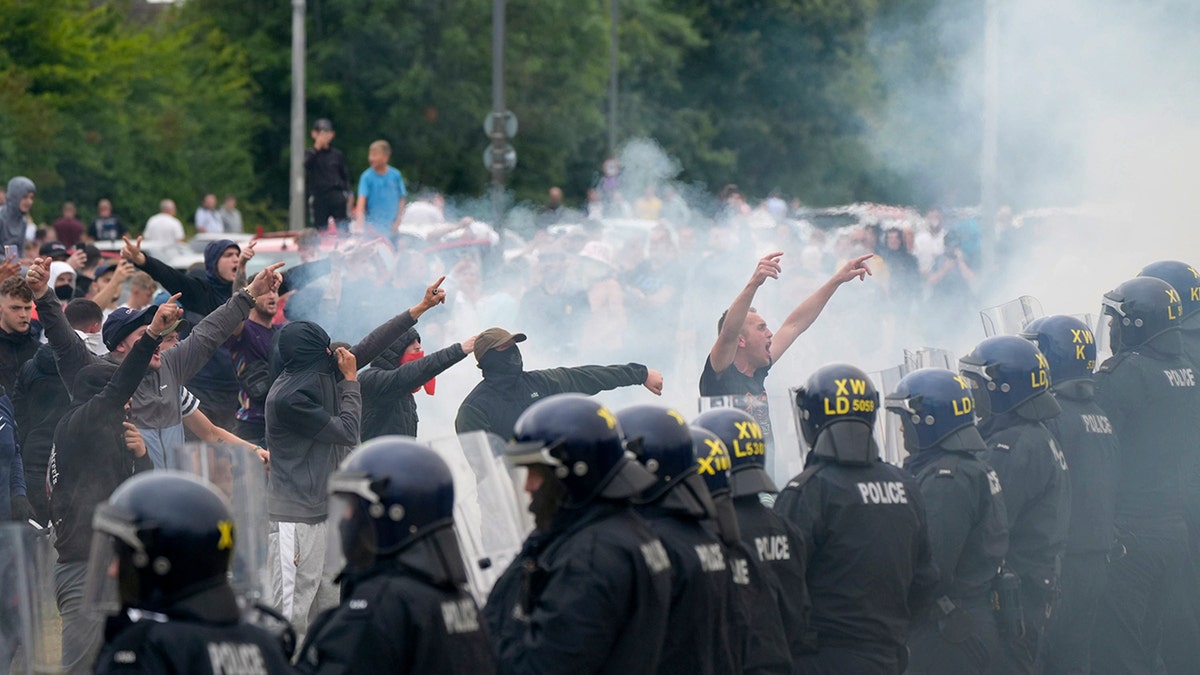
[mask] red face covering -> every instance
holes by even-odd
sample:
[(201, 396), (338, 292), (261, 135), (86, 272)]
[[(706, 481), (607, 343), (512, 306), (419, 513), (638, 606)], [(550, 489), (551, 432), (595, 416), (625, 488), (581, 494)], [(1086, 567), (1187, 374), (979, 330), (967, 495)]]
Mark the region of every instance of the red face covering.
[[(414, 352), (407, 352), (402, 355), (401, 365), (417, 360), (425, 356), (423, 350), (418, 350)], [(436, 384), (436, 378), (432, 378), (422, 386), (428, 395), (434, 395)], [(422, 387), (418, 387), (413, 390), (413, 393), (417, 393)]]

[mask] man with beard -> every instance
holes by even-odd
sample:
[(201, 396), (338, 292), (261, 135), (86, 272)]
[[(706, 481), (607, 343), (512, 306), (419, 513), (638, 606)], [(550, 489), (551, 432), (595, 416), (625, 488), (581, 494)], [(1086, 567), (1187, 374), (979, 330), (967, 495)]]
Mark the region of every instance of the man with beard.
[(590, 395), (624, 386), (641, 384), (656, 395), (661, 395), (663, 384), (662, 373), (637, 363), (605, 366), (593, 365), (524, 371), (522, 355), (516, 344), (528, 339), (524, 333), (513, 334), (502, 328), (494, 327), (481, 332), (475, 339), (474, 352), (484, 379), (469, 393), (460, 406), (455, 423), (456, 432), (462, 434), (477, 430), (483, 430), (505, 437), (511, 432), (518, 417), (528, 408), (542, 398), (558, 393), (579, 393)]
[(357, 375), (357, 362), (371, 362), (415, 323), (425, 311), (445, 301), (441, 278), (428, 287), (421, 302), (378, 327), (354, 347), (332, 350), (329, 335), (317, 324), (301, 320), (287, 325), (279, 333), (278, 350), (283, 371), (270, 387), (265, 406), (266, 440), (272, 456), (268, 485), (268, 513), (270, 524), (268, 559), (271, 570), (273, 605), (293, 624), (300, 642), (312, 618), (337, 604), (337, 591), (331, 570), (326, 570), (327, 483), (330, 476), (359, 440), (362, 403)]

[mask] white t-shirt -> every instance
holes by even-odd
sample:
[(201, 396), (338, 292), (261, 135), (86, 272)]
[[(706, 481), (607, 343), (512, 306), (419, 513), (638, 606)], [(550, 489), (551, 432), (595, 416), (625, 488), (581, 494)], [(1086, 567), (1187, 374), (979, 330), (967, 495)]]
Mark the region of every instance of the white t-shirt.
[(173, 244), (185, 238), (185, 233), (181, 222), (173, 216), (163, 213), (158, 213), (150, 218), (147, 222), (142, 236), (145, 242), (150, 242), (166, 244)]

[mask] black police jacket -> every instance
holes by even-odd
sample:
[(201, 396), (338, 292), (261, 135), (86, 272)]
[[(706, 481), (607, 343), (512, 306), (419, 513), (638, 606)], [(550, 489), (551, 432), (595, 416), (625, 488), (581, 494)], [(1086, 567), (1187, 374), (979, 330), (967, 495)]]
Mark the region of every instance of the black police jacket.
[(661, 542), (629, 505), (599, 501), (580, 510), (560, 512), (547, 533), (531, 535), (523, 550), (493, 587), (483, 612), (495, 644), (500, 673), (539, 673), (635, 675), (657, 673), (670, 607), (671, 583), (669, 557)]
[(718, 538), (703, 527), (699, 521), (656, 505), (638, 507), (638, 512), (665, 547), (671, 563), (671, 593), (669, 618), (659, 666), (659, 673), (716, 673), (733, 672), (734, 666), (731, 660), (736, 651), (729, 634), (729, 627), (733, 619), (731, 603), (729, 570), (724, 547)]
[(778, 598), (778, 607), (790, 653), (793, 659), (816, 650), (816, 636), (809, 626), (811, 606), (806, 578), (807, 545), (799, 531), (778, 513), (764, 506), (756, 494), (732, 498), (743, 542), (782, 591)]
[(788, 483), (778, 496), (773, 509), (795, 525), (810, 545), (807, 554), (807, 582), (812, 602), (811, 627), (817, 633), (818, 647), (837, 646), (874, 654), (887, 659), (896, 658), (906, 642), (911, 617), (927, 606), (938, 577), (932, 558), (923, 501), (913, 478), (901, 469), (879, 461), (867, 466), (838, 464), (810, 453), (806, 471)]
[(408, 571), (393, 559), (374, 566), (369, 572), (343, 579), (342, 603), (338, 606), (321, 614), (310, 628), (296, 664), (298, 672), (315, 674), (346, 673), (426, 673), (486, 675), (496, 671), (490, 642), (473, 598), (452, 583), (435, 584), (415, 573)]
[(987, 598), (993, 581), (1008, 549), (1008, 524), (1000, 479), (992, 468), (985, 464), (976, 452), (948, 451), (934, 448), (909, 456), (904, 467), (914, 473), (924, 502), (934, 559), (940, 575), (934, 598), (948, 598), (956, 603), (976, 606)]
[(1064, 551), (1070, 515), (1070, 490), (1067, 464), (1062, 452), (1043, 424), (1022, 418), (1015, 411), (991, 417), (980, 424), (980, 431), (989, 447), (983, 458), (996, 472), (1000, 480), (1008, 523), (1009, 548), (1006, 559), (1010, 568), (1026, 582), (1048, 590), (1056, 582), (1058, 561)]
[(734, 672), (748, 674), (784, 674), (793, 672), (793, 663), (780, 611), (781, 602), (785, 591), (775, 576), (744, 542), (738, 541), (724, 549), (730, 571), (731, 603), (733, 622), (730, 627), (730, 638), (738, 657)]
[(109, 619), (106, 628), (106, 642), (99, 654), (94, 669), (94, 673), (185, 673), (198, 675), (236, 673), (288, 674), (293, 672), (278, 639), (262, 628), (242, 622), (233, 594), (228, 585), (223, 583), (219, 586), (196, 594), (160, 613), (130, 609), (120, 616)]
[(1054, 388), (1054, 394), (1062, 410), (1060, 416), (1046, 421), (1045, 425), (1058, 442), (1066, 459), (1070, 474), (1071, 514), (1066, 545), (1067, 554), (1108, 552), (1114, 540), (1114, 518), (1120, 456), (1119, 443), (1113, 427), (1106, 414), (1093, 400), (1093, 384), (1089, 382), (1068, 382)]
[(1196, 366), (1182, 356), (1179, 331), (1170, 331), (1152, 339), (1149, 343), (1121, 353), (1105, 361), (1095, 376), (1097, 405), (1106, 412), (1119, 441), (1121, 455), (1116, 510), (1119, 515), (1142, 517), (1179, 517), (1182, 513), (1182, 499), (1184, 458), (1200, 452), (1200, 391), (1196, 383)]

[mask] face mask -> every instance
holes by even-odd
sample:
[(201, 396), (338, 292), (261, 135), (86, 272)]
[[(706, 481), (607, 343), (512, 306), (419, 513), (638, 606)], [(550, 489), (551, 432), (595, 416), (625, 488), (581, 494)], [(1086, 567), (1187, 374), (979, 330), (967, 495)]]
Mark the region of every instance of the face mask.
[(71, 285), (55, 286), (55, 293), (58, 298), (63, 301), (70, 301), (74, 296), (75, 288)]
[(503, 351), (493, 349), (488, 351), (480, 360), (479, 365), (485, 374), (509, 375), (520, 374), (523, 370), (523, 363), (522, 356), (518, 347), (514, 345)]
[(94, 355), (99, 356), (105, 356), (109, 351), (104, 344), (102, 334), (100, 333), (86, 333), (77, 330), (76, 332), (83, 340), (88, 351)]

